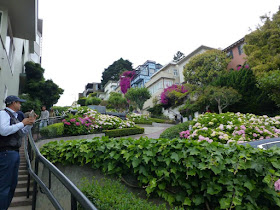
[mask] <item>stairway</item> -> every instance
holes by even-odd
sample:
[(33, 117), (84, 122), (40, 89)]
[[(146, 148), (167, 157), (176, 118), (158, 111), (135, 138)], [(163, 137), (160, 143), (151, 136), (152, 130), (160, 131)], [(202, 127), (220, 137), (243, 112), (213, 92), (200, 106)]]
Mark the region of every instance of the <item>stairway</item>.
[(28, 176), (28, 172), (26, 166), (26, 162), (24, 153), (24, 149), (23, 144), (22, 147), (20, 149), (20, 164), (19, 168), (18, 183), (15, 192), (14, 197), (8, 210), (31, 210), (32, 208), (32, 192), (33, 188), (32, 187), (32, 183), (30, 186), (30, 195), (28, 199), (27, 196), (27, 188)]

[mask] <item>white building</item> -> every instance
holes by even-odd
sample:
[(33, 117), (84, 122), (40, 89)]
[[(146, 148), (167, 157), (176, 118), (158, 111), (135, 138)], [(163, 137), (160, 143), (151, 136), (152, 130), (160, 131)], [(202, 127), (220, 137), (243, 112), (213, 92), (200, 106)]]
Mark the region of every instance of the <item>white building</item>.
[(37, 10), (38, 11), (37, 3), (38, 5), (38, 0), (1, 0), (0, 3), (0, 71), (0, 108), (5, 108), (4, 99), (9, 95), (18, 95), (22, 89), (20, 84), (24, 84), (25, 74), (24, 64), (28, 61), (33, 61), (37, 63), (41, 63), (41, 47), (42, 25), (42, 20), (38, 20)]
[(104, 94), (105, 92), (104, 100), (108, 100), (110, 96), (111, 91), (112, 92), (116, 92), (116, 89), (118, 85), (118, 81), (114, 81), (110, 80), (105, 84), (104, 89)]
[[(205, 46), (202, 45), (192, 52), (178, 61), (176, 62), (172, 61), (170, 62), (166, 65), (162, 67), (159, 71), (152, 75), (151, 80), (144, 85), (149, 89), (149, 90), (152, 96), (150, 99), (145, 102), (143, 109), (146, 110), (149, 108), (154, 106), (153, 101), (156, 100), (160, 100), (160, 96), (164, 89), (175, 84), (181, 84), (185, 82), (184, 80), (183, 71), (185, 66), (193, 56), (200, 54), (208, 50), (214, 49), (206, 46)], [(164, 114), (172, 118), (175, 114), (179, 114), (178, 107), (177, 109), (165, 111)]]

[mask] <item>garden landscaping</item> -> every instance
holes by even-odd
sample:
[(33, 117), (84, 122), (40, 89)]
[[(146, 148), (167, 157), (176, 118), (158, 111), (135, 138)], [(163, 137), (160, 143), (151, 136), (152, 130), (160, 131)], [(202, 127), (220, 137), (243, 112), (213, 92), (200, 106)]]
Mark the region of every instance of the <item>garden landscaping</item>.
[(138, 187), (145, 189), (147, 196), (163, 198), (173, 207), (193, 209), (274, 209), (280, 207), (280, 198), (277, 192), (280, 175), (280, 149), (274, 148), (267, 150), (263, 150), (237, 144), (246, 141), (268, 138), (278, 137), (279, 131), (280, 117), (257, 116), (250, 114), (231, 113), (217, 114), (207, 113), (189, 122), (176, 125), (166, 130), (167, 134), (172, 134), (171, 130), (176, 130), (173, 134), (177, 133), (174, 139), (168, 138), (151, 139), (147, 138), (134, 139), (130, 138), (113, 138), (103, 137), (84, 140), (60, 141), (51, 142), (41, 147), (41, 152), (46, 158), (55, 163), (82, 165), (88, 164), (95, 169), (100, 169), (104, 173), (118, 177), (126, 183), (130, 183), (124, 177), (128, 174), (134, 177), (138, 183)]

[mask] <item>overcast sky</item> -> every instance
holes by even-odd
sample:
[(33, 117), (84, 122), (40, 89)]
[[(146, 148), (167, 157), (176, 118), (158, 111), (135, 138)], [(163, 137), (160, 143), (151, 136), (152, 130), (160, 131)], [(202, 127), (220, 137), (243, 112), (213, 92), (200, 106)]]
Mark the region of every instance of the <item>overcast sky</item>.
[(181, 50), (186, 56), (202, 44), (214, 48), (225, 48), (243, 37), (250, 32), (248, 28), (255, 29), (261, 22), (259, 17), (265, 14), (274, 13), (279, 10), (280, 0), (195, 0), (191, 1), (185, 0), (68, 0), (39, 0), (39, 18), (43, 19), (42, 62), (42, 66), (45, 70), (45, 79), (51, 79), (65, 90), (57, 105), (62, 106), (71, 105), (73, 101), (78, 99), (78, 93), (83, 91), (87, 83), (100, 82), (103, 70), (120, 58), (126, 59), (133, 63), (134, 68), (148, 60), (153, 60), (163, 65), (172, 60), (175, 53)]

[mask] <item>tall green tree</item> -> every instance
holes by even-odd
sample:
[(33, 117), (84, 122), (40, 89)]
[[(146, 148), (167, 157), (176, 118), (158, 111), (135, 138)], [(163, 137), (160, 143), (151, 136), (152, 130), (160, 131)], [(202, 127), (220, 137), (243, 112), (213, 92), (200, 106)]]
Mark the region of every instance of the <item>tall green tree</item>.
[(57, 103), (58, 99), (59, 99), (61, 94), (63, 94), (64, 90), (62, 89), (56, 84), (51, 80), (45, 80), (43, 76), (44, 71), (45, 71), (41, 66), (41, 65), (36, 63), (30, 62), (26, 62), (25, 64), (26, 78), (26, 84), (24, 88), (24, 93), (30, 95), (28, 96), (32, 99), (30, 100), (36, 100), (38, 99), (41, 103), (42, 105), (46, 105), (47, 108), (50, 108), (53, 104)]
[(257, 86), (257, 82), (256, 77), (253, 72), (248, 65), (244, 65), (239, 71), (235, 70), (231, 70), (222, 75), (214, 81), (212, 83), (213, 86), (231, 87), (238, 91), (238, 93), (242, 96), (241, 100), (227, 107), (225, 111), (236, 112), (247, 113), (251, 113), (259, 115), (263, 115), (265, 114), (270, 115), (274, 115), (277, 113), (278, 109), (275, 103), (268, 96), (268, 92), (260, 89)]
[(125, 60), (122, 58), (120, 58), (120, 59), (116, 61), (111, 65), (103, 71), (102, 75), (102, 79), (101, 84), (104, 88), (104, 86), (109, 80), (118, 81), (120, 76), (122, 72), (127, 71), (131, 71), (132, 69), (132, 64), (129, 60)]
[(143, 88), (132, 88), (128, 89), (127, 93), (125, 95), (126, 98), (132, 102), (142, 111), (145, 101), (152, 97), (150, 93), (146, 87), (141, 87)]
[(263, 25), (258, 27), (255, 31), (245, 36), (245, 40), (246, 44), (244, 47), (245, 54), (247, 55), (247, 59), (248, 63), (254, 72), (257, 77), (258, 84), (260, 88), (264, 90), (269, 91), (269, 95), (271, 99), (275, 101), (278, 106), (280, 106), (280, 10), (274, 14), (272, 18), (266, 16), (262, 16), (261, 19), (264, 23)]
[(203, 85), (207, 85), (226, 71), (228, 63), (230, 62), (230, 60), (225, 53), (219, 50), (209, 50), (205, 52), (195, 56), (192, 58), (190, 60), (186, 65), (183, 71), (185, 81), (191, 84)]

